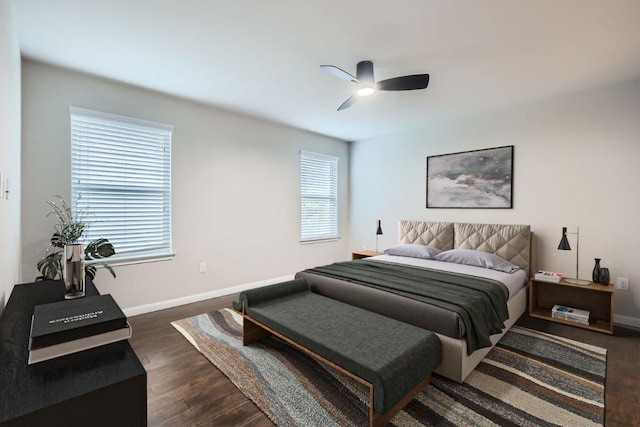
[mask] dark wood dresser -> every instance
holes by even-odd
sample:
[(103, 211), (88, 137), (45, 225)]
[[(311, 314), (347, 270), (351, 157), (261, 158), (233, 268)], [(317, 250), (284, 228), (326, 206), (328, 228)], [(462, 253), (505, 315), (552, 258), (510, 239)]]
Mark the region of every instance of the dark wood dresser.
[[(145, 426), (147, 422), (147, 407), (146, 372), (130, 345), (126, 340), (31, 365), (27, 364), (30, 327), (34, 306), (64, 300), (64, 286), (62, 281), (45, 281), (15, 286), (0, 319), (0, 426)], [(86, 296), (99, 295), (97, 290), (91, 281), (87, 279)]]

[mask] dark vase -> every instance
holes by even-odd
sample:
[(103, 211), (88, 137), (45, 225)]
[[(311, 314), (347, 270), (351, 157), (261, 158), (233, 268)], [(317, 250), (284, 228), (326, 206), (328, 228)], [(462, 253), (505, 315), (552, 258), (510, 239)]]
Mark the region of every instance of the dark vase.
[(595, 258), (595, 265), (593, 269), (592, 276), (592, 282), (597, 283), (599, 283), (601, 270), (600, 263), (601, 259), (599, 258)]
[(599, 283), (605, 285), (609, 285), (610, 283), (610, 276), (609, 269), (607, 268), (602, 268), (600, 269), (599, 278)]

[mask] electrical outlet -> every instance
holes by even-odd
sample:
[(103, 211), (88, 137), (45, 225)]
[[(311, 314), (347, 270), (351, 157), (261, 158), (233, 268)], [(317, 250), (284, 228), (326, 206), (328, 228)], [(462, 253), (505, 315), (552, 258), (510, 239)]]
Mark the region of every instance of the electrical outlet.
[(618, 277), (617, 280), (617, 285), (616, 287), (618, 290), (629, 291), (629, 279), (624, 277)]
[(206, 262), (203, 261), (199, 263), (199, 272), (201, 273), (205, 273), (207, 270), (207, 266)]

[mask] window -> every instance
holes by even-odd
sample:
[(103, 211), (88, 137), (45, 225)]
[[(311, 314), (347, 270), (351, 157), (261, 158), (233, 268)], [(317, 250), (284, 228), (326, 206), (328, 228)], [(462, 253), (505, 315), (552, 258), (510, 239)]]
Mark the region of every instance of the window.
[(301, 242), (310, 242), (334, 239), (339, 238), (338, 231), (338, 205), (337, 190), (338, 158), (331, 156), (315, 153), (302, 151), (300, 156), (301, 162)]
[(71, 137), (71, 208), (75, 216), (85, 217), (91, 224), (84, 237), (89, 241), (99, 238), (107, 238), (114, 246), (117, 254), (110, 258), (110, 262), (163, 258), (172, 255), (171, 226), (171, 142), (173, 126), (70, 107)]

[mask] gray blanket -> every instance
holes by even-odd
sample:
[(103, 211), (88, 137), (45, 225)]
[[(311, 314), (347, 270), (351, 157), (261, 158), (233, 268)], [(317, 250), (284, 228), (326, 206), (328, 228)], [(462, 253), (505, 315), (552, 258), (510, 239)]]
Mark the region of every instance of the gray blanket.
[(504, 285), (498, 281), (473, 276), (418, 267), (366, 260), (351, 261), (335, 263), (330, 265), (313, 268), (305, 271), (314, 274), (318, 274), (368, 286), (430, 304), (455, 312), (459, 315), (466, 328), (467, 352), (469, 354), (478, 349), (491, 346), (490, 335), (501, 332), (505, 327), (503, 322), (509, 318), (506, 302), (508, 291)]

